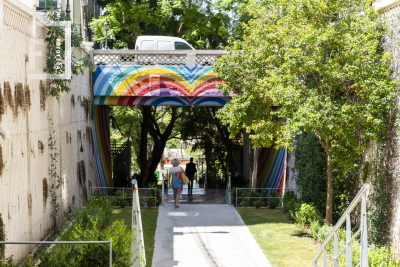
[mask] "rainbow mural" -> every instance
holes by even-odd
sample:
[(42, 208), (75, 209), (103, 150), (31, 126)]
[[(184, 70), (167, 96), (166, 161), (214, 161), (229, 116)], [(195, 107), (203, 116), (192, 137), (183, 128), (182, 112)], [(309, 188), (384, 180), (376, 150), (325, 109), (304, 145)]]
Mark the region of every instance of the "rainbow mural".
[(163, 66), (154, 65), (150, 66), (97, 66), (94, 79), (94, 101), (96, 105), (157, 105), (180, 106), (223, 106), (230, 100), (232, 95), (224, 96), (217, 88), (217, 84), (224, 82), (217, 79), (215, 71), (209, 66)]
[[(287, 149), (283, 147), (277, 150), (273, 148), (266, 148), (262, 147), (258, 157), (257, 180), (257, 188), (283, 188), (285, 179), (286, 171), (286, 165)], [(279, 196), (282, 190), (276, 190), (276, 191)]]
[[(96, 181), (97, 187), (113, 187), (112, 177), (111, 158), (110, 135), (109, 121), (108, 106), (95, 106), (94, 119), (93, 125), (94, 129), (93, 134), (95, 161), (95, 171)], [(108, 190), (100, 190), (103, 192), (108, 192)]]
[(110, 148), (108, 105), (135, 105), (139, 106), (146, 105), (183, 106), (222, 106), (231, 100), (232, 95), (224, 96), (217, 88), (218, 83), (224, 82), (217, 79), (215, 71), (209, 66), (166, 66), (152, 65), (150, 66), (97, 66), (94, 77), (93, 84), (95, 111), (94, 129), (93, 133), (94, 137), (95, 161), (96, 168), (95, 173), (98, 187), (112, 187), (111, 153)]

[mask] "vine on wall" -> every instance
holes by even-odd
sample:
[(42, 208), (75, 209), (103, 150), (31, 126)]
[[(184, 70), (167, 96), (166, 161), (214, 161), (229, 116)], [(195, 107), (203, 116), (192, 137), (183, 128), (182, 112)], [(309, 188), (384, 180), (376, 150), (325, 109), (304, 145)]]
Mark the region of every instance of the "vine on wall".
[[(5, 230), (5, 226), (3, 220), (1, 212), (0, 214), (0, 241), (5, 241), (6, 239)], [(0, 244), (0, 256), (4, 256), (5, 246), (4, 244)]]
[[(65, 65), (60, 63), (59, 58), (65, 59), (65, 43), (64, 45), (65, 32), (62, 27), (49, 27), (45, 40), (47, 43), (46, 64), (45, 71), (50, 74), (65, 74)], [(92, 71), (95, 72), (95, 67), (90, 58), (90, 55), (77, 59), (72, 53), (71, 73), (75, 75), (83, 74), (84, 69), (88, 68)], [(58, 21), (66, 21), (70, 19), (62, 9), (52, 6), (44, 11), (50, 23)], [(60, 93), (67, 92), (71, 90), (68, 86), (71, 80), (61, 79), (55, 79), (51, 81), (52, 89), (50, 93), (53, 96), (58, 97)], [(71, 46), (81, 51), (81, 45), (83, 40), (84, 39), (77, 34), (76, 25), (72, 23), (71, 34)]]
[[(49, 190), (51, 198), (51, 204), (53, 208), (53, 212), (52, 216), (53, 218), (54, 224), (56, 224), (59, 208), (60, 206), (58, 202), (58, 190), (60, 187), (62, 182), (62, 178), (57, 172), (57, 166), (58, 158), (59, 154), (57, 152), (55, 134), (55, 130), (50, 129), (50, 133), (49, 142), (48, 144), (50, 153), (50, 166), (49, 168), (50, 186)], [(53, 122), (50, 118), (50, 125), (53, 126)]]

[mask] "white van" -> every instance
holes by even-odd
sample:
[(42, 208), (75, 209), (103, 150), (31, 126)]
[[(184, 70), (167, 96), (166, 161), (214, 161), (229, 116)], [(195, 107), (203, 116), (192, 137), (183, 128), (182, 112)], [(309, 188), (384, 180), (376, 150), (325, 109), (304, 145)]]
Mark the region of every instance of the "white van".
[(138, 50), (195, 50), (189, 43), (182, 39), (177, 37), (163, 36), (139, 36), (136, 41), (135, 45), (135, 49)]

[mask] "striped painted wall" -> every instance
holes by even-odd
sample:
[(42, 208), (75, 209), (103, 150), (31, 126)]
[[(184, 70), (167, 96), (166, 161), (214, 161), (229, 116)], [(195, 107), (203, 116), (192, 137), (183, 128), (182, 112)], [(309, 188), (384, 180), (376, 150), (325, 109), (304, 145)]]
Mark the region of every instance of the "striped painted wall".
[[(95, 106), (94, 120), (93, 125), (94, 129), (93, 132), (93, 136), (95, 159), (95, 172), (97, 187), (113, 187), (112, 177), (111, 158), (110, 136), (109, 117), (108, 110), (108, 106)], [(102, 192), (107, 192), (107, 190), (102, 190)]]
[[(287, 149), (283, 147), (277, 150), (273, 148), (261, 148), (258, 158), (257, 179), (257, 188), (283, 188), (285, 179)], [(280, 194), (280, 190), (277, 190), (278, 195)]]

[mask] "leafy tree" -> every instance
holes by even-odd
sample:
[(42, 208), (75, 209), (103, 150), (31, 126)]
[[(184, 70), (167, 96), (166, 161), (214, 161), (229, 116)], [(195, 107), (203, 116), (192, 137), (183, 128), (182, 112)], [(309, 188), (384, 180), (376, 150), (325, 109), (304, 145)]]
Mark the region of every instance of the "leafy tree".
[(228, 44), (227, 41), (230, 36), (240, 37), (243, 33), (239, 25), (241, 21), (247, 21), (249, 16), (243, 16), (236, 12), (238, 6), (237, 1), (229, 0), (208, 1), (198, 0), (182, 0), (174, 1), (166, 0), (158, 1), (154, 0), (146, 1), (130, 0), (126, 1), (118, 0), (105, 0), (100, 3), (105, 6), (107, 11), (105, 16), (95, 19), (91, 23), (91, 28), (94, 32), (94, 40), (105, 43), (105, 34), (103, 25), (107, 18), (110, 25), (108, 36), (109, 47), (134, 49), (136, 37), (142, 35), (158, 35), (175, 36), (184, 38), (197, 49), (219, 49)]
[[(219, 162), (218, 166), (222, 168), (222, 172), (226, 174), (228, 170), (232, 175), (234, 172), (234, 165), (235, 159), (240, 152), (239, 145), (235, 143), (235, 140), (230, 139), (230, 135), (228, 129), (216, 115), (216, 113), (219, 108), (215, 107), (193, 107), (188, 109), (185, 119), (181, 125), (182, 127), (180, 130), (183, 139), (188, 140), (194, 140), (195, 144), (192, 149), (194, 150), (199, 149), (203, 149), (206, 161), (207, 170), (212, 170), (213, 166), (212, 153), (215, 149), (217, 153), (217, 161)], [(238, 139), (240, 137), (236, 135), (234, 139)], [(228, 164), (222, 164), (227, 160)]]
[(134, 107), (128, 107), (122, 106), (113, 108), (113, 116), (115, 119), (111, 133), (111, 139), (119, 142), (124, 141), (129, 137), (132, 141), (132, 151), (134, 152), (132, 156), (132, 165), (135, 172), (140, 172), (140, 178), (139, 182), (141, 186), (145, 185), (155, 172), (163, 154), (164, 149), (168, 141), (176, 137), (181, 133), (175, 129), (180, 129), (180, 125), (182, 118), (185, 114), (185, 108), (148, 106)]
[(220, 78), (227, 82), (220, 87), (227, 94), (233, 90), (236, 94), (218, 115), (228, 125), (230, 132), (234, 134), (245, 127), (254, 132), (251, 136), (256, 146), (287, 146), (292, 149), (292, 132), (301, 133), (301, 127), (309, 129), (316, 135), (327, 156), (327, 189), (326, 224), (332, 224), (333, 176), (334, 164), (339, 164), (345, 172), (366, 146), (368, 140), (375, 140), (378, 134), (385, 126), (385, 115), (393, 105), (393, 100), (396, 94), (396, 81), (389, 78), (391, 74), (389, 68), (390, 54), (383, 52), (382, 41), (385, 30), (373, 8), (366, 4), (363, 15), (355, 8), (363, 3), (358, 0), (316, 0), (312, 1), (300, 0), (265, 0), (261, 1), (251, 1), (242, 9), (253, 17), (244, 27), (245, 35), (242, 40), (234, 41), (231, 46), (231, 54), (222, 58), (215, 66)]

